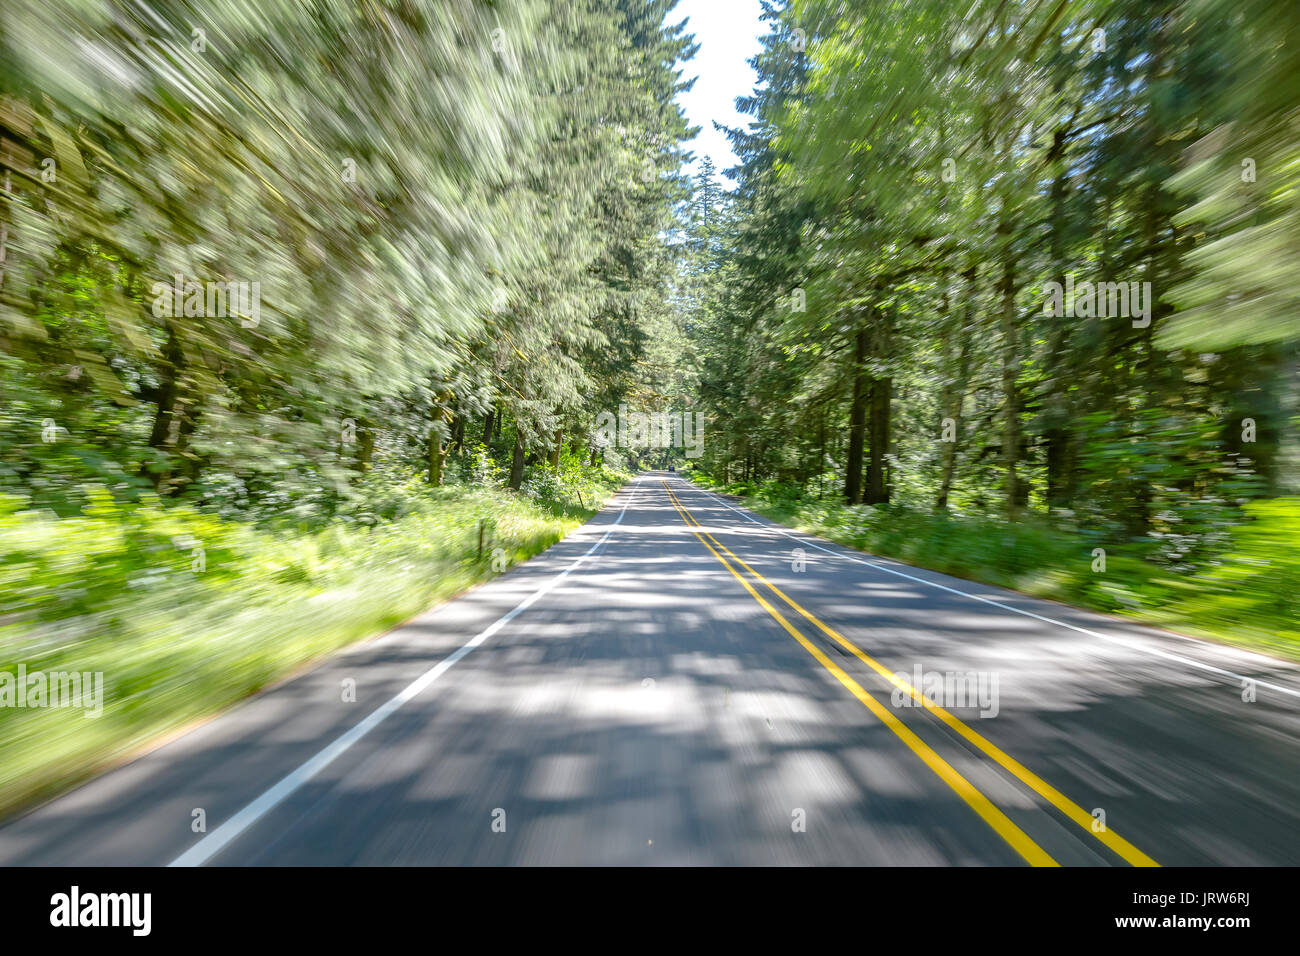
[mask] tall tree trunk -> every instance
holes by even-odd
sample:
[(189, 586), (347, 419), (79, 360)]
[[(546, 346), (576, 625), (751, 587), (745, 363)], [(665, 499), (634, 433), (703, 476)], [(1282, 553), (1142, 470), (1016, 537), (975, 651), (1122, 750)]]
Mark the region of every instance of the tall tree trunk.
[(363, 472), (369, 468), (373, 455), (375, 439), (372, 421), (366, 417), (358, 417), (357, 422), (357, 452), (355, 460), (355, 466), (356, 470)]
[(1048, 507), (1052, 509), (1068, 508), (1072, 505), (1075, 491), (1075, 457), (1074, 438), (1068, 427), (1060, 423), (1044, 430), (1046, 474), (1046, 495)]
[(463, 448), (466, 423), (466, 416), (463, 414), (456, 414), (452, 431), (451, 445), (451, 449), (457, 449)]
[(853, 389), (849, 428), (849, 445), (846, 469), (845, 499), (850, 504), (859, 504), (862, 500), (863, 459), (869, 391), (869, 380), (866, 362), (868, 343), (868, 334), (865, 326), (860, 326), (855, 336), (853, 370)]
[(516, 432), (509, 478), (509, 489), (516, 491), (520, 490), (522, 483), (525, 455), (525, 451), (522, 430), (516, 421)]
[(551, 468), (558, 469), (563, 447), (564, 431), (562, 427), (556, 431), (554, 448), (551, 450), (550, 463)]
[(427, 480), (431, 485), (440, 486), (442, 482), (443, 462), (444, 462), (443, 445), (436, 429), (431, 428), (429, 432), (427, 453), (428, 463), (428, 469)]
[(428, 480), (431, 485), (440, 486), (443, 480), (443, 473), (448, 445), (444, 443), (444, 432), (449, 432), (448, 424), (452, 415), (446, 403), (451, 400), (449, 395), (440, 395), (438, 399), (433, 421), (430, 428), (428, 439)]
[[(1018, 467), (1021, 447), (1020, 399), (1017, 380), (1019, 373), (1019, 332), (1015, 309), (1014, 265), (1007, 250), (1000, 287), (1001, 297), (1000, 329), (1002, 340), (1001, 380), (1004, 417), (1002, 440), (1002, 457), (1005, 474), (1005, 507), (1008, 518), (1015, 519), (1019, 514), (1025, 498), (1022, 490)], [(1010, 224), (1006, 223), (1006, 231), (1010, 233)]]
[(890, 493), (886, 472), (886, 458), (889, 449), (890, 435), (890, 416), (892, 400), (892, 379), (888, 378), (872, 379), (869, 394), (870, 415), (869, 426), (869, 453), (865, 501), (871, 505), (889, 501)]
[(178, 405), (173, 417), (171, 442), (176, 453), (180, 457), (179, 472), (170, 482), (169, 494), (175, 496), (181, 494), (187, 486), (198, 480), (201, 469), (201, 459), (189, 450), (190, 440), (197, 427), (200, 410), (196, 404)]
[(489, 409), (485, 414), (484, 422), (483, 437), (482, 441), (484, 445), (490, 445), (494, 426), (495, 409)]
[[(179, 392), (179, 380), (183, 363), (183, 353), (173, 325), (167, 322), (167, 340), (162, 353), (163, 361), (156, 368), (160, 383), (157, 392), (155, 415), (148, 443), (150, 448), (160, 451), (166, 448), (173, 433), (172, 425)], [(156, 490), (161, 491), (168, 480), (170, 469), (165, 468), (153, 473), (146, 463), (140, 474), (152, 480)]]
[[(973, 336), (971, 331), (974, 309), (972, 301), (968, 296), (959, 327), (955, 331), (960, 341), (955, 381), (944, 409), (953, 423), (953, 441), (943, 443), (943, 459), (941, 480), (935, 506), (939, 510), (947, 510), (955, 472), (958, 448), (960, 441), (963, 410), (969, 381), (970, 351)], [(968, 290), (974, 288), (978, 267), (973, 262), (963, 276), (963, 288)]]
[(818, 488), (818, 500), (822, 500), (824, 491), (822, 477), (825, 470), (826, 454), (826, 408), (823, 404), (819, 425), (819, 456), (815, 472)]
[[(1070, 507), (1073, 502), (1076, 481), (1075, 440), (1070, 424), (1074, 418), (1070, 388), (1075, 380), (1068, 341), (1074, 326), (1063, 316), (1053, 317), (1046, 364), (1048, 388), (1043, 416), (1046, 454), (1046, 498), (1049, 509)], [(1051, 211), (1049, 241), (1049, 257), (1054, 281), (1065, 282), (1064, 270), (1067, 264), (1065, 237), (1070, 224), (1066, 208), (1069, 180), (1069, 166), (1064, 157), (1068, 134), (1078, 113), (1076, 108), (1075, 114), (1055, 131), (1046, 162), (1056, 170), (1050, 192)]]

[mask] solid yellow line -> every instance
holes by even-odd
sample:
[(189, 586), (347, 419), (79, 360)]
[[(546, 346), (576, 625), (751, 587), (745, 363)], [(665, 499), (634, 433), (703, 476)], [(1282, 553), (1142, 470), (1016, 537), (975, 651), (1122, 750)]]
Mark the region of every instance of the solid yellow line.
[[(1093, 829), (1095, 819), (1086, 811), (949, 712), (937, 704), (908, 682), (899, 678), (864, 652), (859, 647), (805, 609), (705, 531), (708, 537), (758, 580), (769, 588), (792, 608), (872, 669), (916, 700), (943, 722), (1042, 797), (1071, 820), (1086, 830), (1132, 866), (1155, 867), (1161, 865), (1109, 828), (1099, 832)], [(665, 483), (665, 487), (684, 512), (690, 514)]]
[(1023, 858), (1033, 866), (1058, 866), (1057, 862), (1022, 831), (984, 795), (914, 733), (894, 714), (878, 702), (850, 676), (798, 630), (713, 548), (692, 525), (693, 520), (664, 483), (675, 507), (692, 533), (745, 588), (752, 597), (806, 650), (902, 741), (937, 775), (950, 787)]

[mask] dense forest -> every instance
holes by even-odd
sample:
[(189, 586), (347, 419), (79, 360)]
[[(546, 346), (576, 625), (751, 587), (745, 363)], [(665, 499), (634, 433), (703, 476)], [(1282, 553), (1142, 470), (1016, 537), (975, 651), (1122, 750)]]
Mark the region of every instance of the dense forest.
[(663, 25), (668, 2), (537, 2), (495, 8), (482, 3), (273, 4), (256, 12), (242, 4), (105, 4), (96, 18), (72, 20), (64, 4), (39, 5), (5, 20), (4, 126), (3, 422), (0, 426), (0, 486), (64, 515), (80, 511), (88, 481), (128, 496), (144, 489), (247, 517), (296, 508), (304, 514), (329, 513), (378, 455), (417, 466), (438, 486), (454, 453), (505, 439), (509, 487), (519, 489), (525, 466), (585, 441), (594, 412), (652, 378), (637, 373), (667, 316), (673, 257), (660, 239), (686, 186), (679, 172), (686, 124), (673, 99), (681, 84), (676, 62), (691, 52), (682, 28)]
[(863, 546), (959, 572), (1116, 609), (1164, 611), (1195, 590), (1199, 617), (1271, 642), (1296, 635), (1297, 542), (1300, 520), (1297, 422), (1300, 320), (1292, 271), (1300, 238), (1297, 7), (1257, 1), (975, 3), (965, 12), (942, 0), (889, 4), (794, 1), (765, 7), (771, 29), (756, 63), (761, 83), (743, 106), (753, 123), (729, 133), (742, 160), (734, 196), (710, 196), (716, 212), (699, 234), (693, 273), (699, 291), (687, 320), (698, 365), (698, 398), (713, 427), (701, 469), (715, 480), (765, 500), (773, 513)]
[[(1294, 491), (1297, 316), (1282, 251), (1294, 238), (1296, 140), (1284, 130), (1293, 119), (1294, 50), (1285, 51), (1279, 15), (1236, 3), (978, 4), (966, 20), (954, 19), (950, 3), (862, 4), (796, 2), (778, 19), (759, 63), (763, 87), (746, 105), (756, 125), (731, 134), (744, 158), (738, 195), (712, 237), (722, 255), (708, 267), (719, 275), (694, 334), (703, 360), (700, 397), (717, 414), (712, 454), (747, 477), (812, 482), (832, 468), (849, 502), (903, 501), (1004, 513), (1064, 511), (1138, 535), (1167, 526), (1172, 508)], [(1075, 309), (1052, 309), (1045, 289), (1049, 283), (1078, 283)], [(1084, 283), (1113, 283), (1109, 305), (1086, 297)], [(1136, 285), (1131, 321), (1115, 308)], [(1282, 57), (1263, 59), (1244, 52), (1275, 46)]]
[[(768, 4), (748, 127), (728, 131), (741, 166), (688, 173), (690, 129), (680, 104), (695, 43), (668, 0), (580, 0), (207, 3), (57, 0), (8, 11), (0, 23), (0, 628), (11, 660), (110, 672), (114, 704), (93, 731), (56, 712), (0, 712), (0, 810), (63, 784), (113, 751), (240, 697), (309, 658), (379, 629), (542, 549), (590, 516), (636, 468), (677, 466), (784, 519), (854, 545), (968, 576), (1278, 648), (1300, 643), (1300, 433), (1300, 131), (1300, 6), (1249, 0), (796, 0)], [(601, 429), (619, 411), (699, 415), (698, 448)]]

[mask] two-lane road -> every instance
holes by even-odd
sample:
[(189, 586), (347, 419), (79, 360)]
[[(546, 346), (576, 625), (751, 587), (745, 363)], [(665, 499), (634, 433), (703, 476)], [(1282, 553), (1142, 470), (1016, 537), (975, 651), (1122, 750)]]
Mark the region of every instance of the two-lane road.
[[(593, 521), (535, 559), (374, 641), (367, 641), (0, 829), (0, 865), (577, 864), (1139, 865), (1300, 863), (1300, 669), (1259, 655), (1179, 637), (870, 556), (785, 529), (666, 473), (634, 479)], [(1245, 680), (1255, 681), (1255, 701), (1242, 700)]]

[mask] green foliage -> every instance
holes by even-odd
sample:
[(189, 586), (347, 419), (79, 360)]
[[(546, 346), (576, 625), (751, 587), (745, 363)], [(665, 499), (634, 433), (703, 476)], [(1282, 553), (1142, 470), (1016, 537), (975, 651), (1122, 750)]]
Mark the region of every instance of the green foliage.
[[(729, 133), (740, 158), (736, 191), (714, 218), (728, 224), (720, 241), (700, 226), (691, 235), (710, 255), (689, 263), (700, 404), (712, 423), (703, 469), (750, 494), (803, 493), (833, 510), (839, 501), (872, 502), (871, 535), (884, 537), (891, 523), (927, 542), (930, 561), (951, 543), (957, 567), (980, 564), (946, 528), (944, 511), (990, 534), (1027, 535), (1022, 553), (1056, 559), (1055, 534), (1104, 541), (1165, 574), (1200, 575), (1227, 551), (1234, 529), (1252, 525), (1250, 503), (1300, 491), (1300, 338), (1294, 318), (1296, 126), (1295, 15), (1267, 15), (1268, 2), (1112, 0), (1071, 4), (977, 2), (956, 12), (947, 0), (857, 4), (828, 0), (767, 3), (757, 91), (741, 103), (753, 125)], [(1148, 308), (1125, 315), (1047, 314), (1047, 283), (1149, 282)], [(1253, 157), (1257, 181), (1243, 182), (1245, 157)]]
[(585, 466), (578, 454), (571, 452), (561, 456), (558, 469), (547, 465), (537, 468), (523, 484), (521, 489), (525, 495), (538, 500), (564, 504), (565, 508), (583, 509), (591, 502), (604, 494), (606, 488), (620, 484), (627, 479), (628, 473), (615, 468), (607, 463), (594, 467)]
[(1180, 225), (1203, 229), (1198, 248), (1189, 257), (1196, 270), (1173, 293), (1181, 308), (1161, 337), (1168, 346), (1219, 350), (1248, 343), (1295, 341), (1300, 335), (1300, 297), (1292, 267), (1300, 241), (1300, 141), (1293, 123), (1300, 89), (1300, 57), (1295, 40), (1300, 34), (1300, 11), (1295, 4), (1278, 4), (1262, 0), (1195, 0), (1186, 4), (1182, 20), (1189, 29), (1214, 29), (1218, 56), (1225, 62), (1226, 87), (1214, 91), (1217, 125), (1190, 149), (1190, 160), (1172, 183), (1195, 201), (1177, 217)]
[[(665, 322), (674, 253), (660, 238), (672, 225), (686, 123), (674, 98), (682, 85), (677, 61), (692, 54), (690, 38), (666, 21), (670, 0), (528, 0), (503, 7), (482, 3), (261, 5), (109, 2), (96, 6), (56, 0), (12, 12), (0, 29), (0, 156), (6, 184), (0, 218), (7, 252), (0, 281), (0, 488), (66, 515), (79, 512), (81, 485), (97, 481), (125, 501), (149, 490), (248, 520), (327, 518), (379, 449), (441, 482), (447, 457), (464, 450), (468, 420), (492, 411), (527, 453), (547, 452), (564, 432), (582, 441), (596, 412), (633, 390), (643, 352)], [(260, 314), (207, 314), (203, 287), (226, 282), (259, 283)], [(58, 439), (41, 437), (48, 420)]]
[[(14, 674), (21, 663), (29, 671), (103, 672), (106, 698), (102, 716), (87, 719), (81, 710), (0, 708), (0, 813), (73, 781), (150, 737), (228, 705), (331, 650), (395, 624), (493, 574), (492, 557), (498, 547), (512, 564), (542, 551), (595, 511), (626, 476), (592, 472), (582, 479), (585, 510), (563, 497), (516, 496), (497, 489), (458, 487), (431, 489), (416, 477), (364, 482), (361, 495), (332, 522), (318, 530), (296, 531), (284, 526), (265, 530), (148, 496), (135, 504), (120, 504), (104, 488), (88, 487), (82, 515), (61, 518), (10, 495), (0, 496), (0, 670)], [(480, 526), (486, 534), (479, 552)]]

